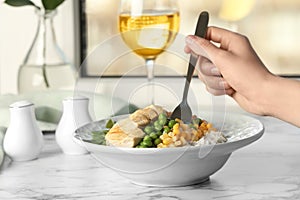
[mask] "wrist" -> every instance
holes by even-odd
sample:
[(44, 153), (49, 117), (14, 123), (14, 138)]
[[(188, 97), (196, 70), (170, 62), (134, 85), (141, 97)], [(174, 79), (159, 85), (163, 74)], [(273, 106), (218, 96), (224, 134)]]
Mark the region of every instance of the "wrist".
[(278, 104), (277, 100), (278, 96), (278, 90), (280, 90), (280, 89), (277, 85), (280, 81), (281, 77), (277, 76), (273, 74), (269, 74), (265, 79), (264, 83), (262, 84), (260, 90), (262, 91), (260, 92), (261, 96), (259, 97), (258, 98), (259, 102), (258, 104), (259, 106), (261, 111), (261, 115), (270, 116), (275, 116), (276, 112), (276, 108)]
[(300, 82), (296, 80), (284, 78), (277, 76), (272, 75), (267, 81), (265, 88), (263, 97), (264, 101), (263, 110), (264, 114), (270, 116), (275, 117), (298, 126), (300, 127), (300, 106), (299, 102), (300, 96)]

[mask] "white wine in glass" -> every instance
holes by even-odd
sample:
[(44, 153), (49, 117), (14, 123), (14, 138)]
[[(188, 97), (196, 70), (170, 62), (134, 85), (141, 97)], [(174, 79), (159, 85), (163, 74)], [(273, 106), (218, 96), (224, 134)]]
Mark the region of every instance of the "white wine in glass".
[(138, 55), (144, 58), (147, 70), (147, 76), (149, 85), (153, 87), (150, 92), (151, 97), (150, 98), (151, 103), (154, 103), (154, 88), (153, 84), (154, 72), (154, 62), (157, 56), (163, 52), (174, 40), (179, 29), (179, 12), (176, 0), (122, 0), (121, 2), (119, 18), (119, 28), (123, 41)]

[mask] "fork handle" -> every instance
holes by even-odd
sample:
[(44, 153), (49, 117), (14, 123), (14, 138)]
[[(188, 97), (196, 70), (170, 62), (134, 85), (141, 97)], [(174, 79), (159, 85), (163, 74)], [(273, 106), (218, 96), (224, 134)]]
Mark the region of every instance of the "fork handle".
[[(196, 64), (198, 57), (192, 54), (191, 54), (189, 62), (186, 80), (183, 95), (182, 102), (187, 103), (187, 100), (190, 83), (193, 75)], [(197, 36), (204, 38), (206, 34), (207, 27), (209, 18), (209, 16), (208, 12), (204, 11), (199, 15), (199, 17), (197, 23), (195, 34)]]
[(183, 98), (182, 100), (183, 102), (187, 102), (188, 93), (191, 80), (194, 73), (195, 66), (197, 61), (198, 57), (194, 55), (191, 55), (190, 58), (187, 74), (184, 90), (183, 94)]

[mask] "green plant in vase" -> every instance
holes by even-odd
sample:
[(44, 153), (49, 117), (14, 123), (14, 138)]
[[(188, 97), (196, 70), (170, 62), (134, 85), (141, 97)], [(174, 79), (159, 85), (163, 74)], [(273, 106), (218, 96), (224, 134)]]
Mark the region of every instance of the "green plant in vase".
[(30, 48), (27, 53), (24, 60), (19, 69), (18, 78), (18, 87), (19, 93), (23, 93), (36, 91), (40, 91), (52, 89), (72, 89), (75, 84), (75, 69), (70, 63), (57, 43), (56, 39), (55, 30), (53, 24), (53, 18), (57, 13), (57, 9), (65, 0), (41, 0), (41, 7), (29, 0), (6, 0), (3, 2), (13, 7), (30, 6), (35, 7), (35, 12), (38, 18), (38, 27), (33, 41)]
[[(21, 6), (33, 6), (38, 9), (42, 9), (30, 0), (5, 0), (4, 2), (9, 5), (12, 6), (20, 7)], [(64, 2), (64, 0), (41, 0), (44, 10), (49, 10), (47, 11), (55, 10), (58, 6)]]

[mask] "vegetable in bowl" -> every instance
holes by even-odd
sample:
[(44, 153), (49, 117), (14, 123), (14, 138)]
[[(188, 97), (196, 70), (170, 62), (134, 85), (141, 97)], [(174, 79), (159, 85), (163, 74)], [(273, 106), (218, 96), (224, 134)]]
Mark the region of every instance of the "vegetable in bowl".
[[(220, 132), (216, 130), (211, 123), (209, 123), (205, 120), (201, 119), (196, 116), (193, 116), (190, 122), (186, 123), (179, 119), (170, 119), (171, 113), (166, 111), (161, 106), (151, 105), (143, 109), (138, 110), (124, 119), (119, 120), (115, 122), (110, 118), (106, 123), (106, 129), (104, 130), (92, 132), (93, 140), (94, 143), (105, 145), (123, 147), (146, 148), (157, 148), (180, 147), (190, 145), (194, 146), (206, 143), (210, 144), (223, 143), (227, 141), (226, 137)], [(207, 137), (209, 140), (205, 141)]]

